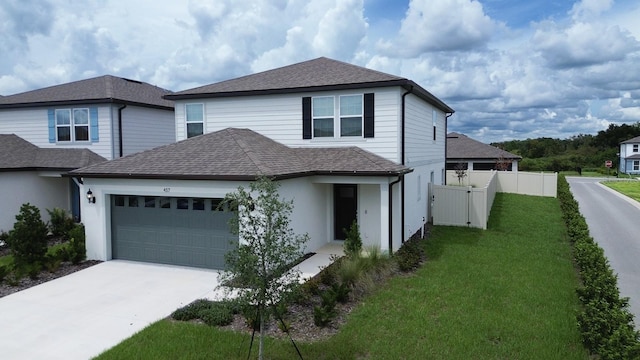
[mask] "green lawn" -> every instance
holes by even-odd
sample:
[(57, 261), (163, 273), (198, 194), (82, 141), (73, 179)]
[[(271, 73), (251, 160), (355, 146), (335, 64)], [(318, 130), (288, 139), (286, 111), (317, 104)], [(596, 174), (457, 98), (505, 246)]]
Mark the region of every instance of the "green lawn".
[[(575, 291), (577, 279), (557, 199), (507, 194), (497, 194), (487, 230), (449, 227), (435, 227), (426, 247), (428, 260), (414, 275), (395, 278), (386, 284), (353, 312), (348, 322), (337, 335), (324, 342), (299, 345), (304, 358), (311, 359), (588, 359), (576, 327), (575, 311), (579, 305)], [(222, 331), (201, 325), (161, 320), (98, 357), (105, 359), (246, 359), (250, 336)], [(298, 357), (288, 341), (270, 340), (266, 345), (267, 359), (292, 359)]]
[(601, 183), (637, 201), (640, 201), (640, 181), (607, 181)]

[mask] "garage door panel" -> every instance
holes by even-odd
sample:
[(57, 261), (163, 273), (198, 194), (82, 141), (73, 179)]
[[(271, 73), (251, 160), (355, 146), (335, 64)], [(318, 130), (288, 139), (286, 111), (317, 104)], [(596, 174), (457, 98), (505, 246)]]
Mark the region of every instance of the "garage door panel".
[[(229, 232), (229, 220), (234, 214), (227, 212), (209, 210), (214, 201), (207, 199), (144, 197), (135, 196), (133, 201), (127, 196), (112, 196), (112, 240), (113, 258), (220, 269), (225, 268), (224, 255), (238, 243), (238, 237)], [(182, 207), (188, 206), (188, 209), (178, 208), (178, 204)]]

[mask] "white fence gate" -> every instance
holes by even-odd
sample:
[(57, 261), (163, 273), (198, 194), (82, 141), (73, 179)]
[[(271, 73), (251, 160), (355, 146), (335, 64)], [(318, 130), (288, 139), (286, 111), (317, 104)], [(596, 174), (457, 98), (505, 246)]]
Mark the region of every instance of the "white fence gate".
[[(493, 171), (469, 171), (459, 186), (432, 185), (432, 193), (433, 225), (467, 226), (486, 229), (496, 192), (514, 193), (538, 196), (557, 196), (557, 174)], [(458, 179), (454, 171), (447, 171), (447, 183), (458, 184)]]

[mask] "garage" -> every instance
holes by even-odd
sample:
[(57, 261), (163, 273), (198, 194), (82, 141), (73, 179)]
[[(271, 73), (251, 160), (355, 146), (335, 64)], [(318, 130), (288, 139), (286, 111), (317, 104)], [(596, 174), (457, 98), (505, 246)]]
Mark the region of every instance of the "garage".
[(230, 232), (229, 221), (234, 214), (219, 207), (221, 199), (125, 195), (111, 195), (112, 258), (117, 259), (216, 269), (225, 269), (224, 255), (238, 243), (238, 237)]

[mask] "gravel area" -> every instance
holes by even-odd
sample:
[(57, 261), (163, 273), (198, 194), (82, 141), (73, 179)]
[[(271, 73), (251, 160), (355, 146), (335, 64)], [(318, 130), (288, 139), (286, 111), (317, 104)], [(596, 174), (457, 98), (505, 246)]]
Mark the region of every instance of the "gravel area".
[[(37, 277), (33, 279), (27, 276), (21, 279), (15, 284), (9, 284), (7, 277), (0, 284), (0, 298), (11, 294), (49, 281), (72, 273), (100, 263), (102, 261), (88, 260), (75, 265), (70, 262), (64, 262), (54, 271), (42, 270)], [(61, 238), (51, 238), (48, 242), (48, 247), (62, 243), (64, 240)], [(5, 246), (0, 246), (0, 256), (5, 256), (10, 254), (10, 250)]]

